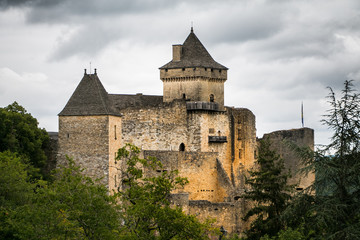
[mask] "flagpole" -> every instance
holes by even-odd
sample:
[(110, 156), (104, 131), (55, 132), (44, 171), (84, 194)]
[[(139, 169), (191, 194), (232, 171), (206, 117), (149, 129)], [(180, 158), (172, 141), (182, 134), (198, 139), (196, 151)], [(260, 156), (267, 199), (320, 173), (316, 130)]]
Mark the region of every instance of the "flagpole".
[(301, 104), (301, 116), (302, 128), (304, 128), (304, 121), (303, 108), (303, 101)]

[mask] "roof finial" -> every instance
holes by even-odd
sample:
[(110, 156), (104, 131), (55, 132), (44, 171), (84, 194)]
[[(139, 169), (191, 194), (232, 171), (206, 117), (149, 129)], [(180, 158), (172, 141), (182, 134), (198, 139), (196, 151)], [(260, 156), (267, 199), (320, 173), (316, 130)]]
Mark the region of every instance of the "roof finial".
[(193, 33), (193, 21), (191, 21), (191, 33)]
[(94, 73), (96, 76), (97, 72), (97, 69), (95, 67), (94, 69)]
[(87, 69), (84, 69), (84, 75), (88, 74), (87, 73)]

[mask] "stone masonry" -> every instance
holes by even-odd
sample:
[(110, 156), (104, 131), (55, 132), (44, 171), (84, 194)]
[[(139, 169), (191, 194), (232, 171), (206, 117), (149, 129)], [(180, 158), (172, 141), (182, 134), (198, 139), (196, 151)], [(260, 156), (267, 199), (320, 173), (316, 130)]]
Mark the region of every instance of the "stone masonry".
[[(245, 189), (244, 178), (248, 170), (254, 166), (257, 148), (255, 117), (251, 110), (224, 106), (224, 84), (227, 79), (227, 68), (214, 60), (191, 29), (190, 34), (182, 45), (173, 45), (173, 59), (160, 68), (160, 78), (163, 82), (163, 96), (108, 94), (102, 84), (96, 71), (92, 74), (85, 74), (64, 108), (59, 114), (59, 125), (57, 163), (61, 164), (65, 162), (66, 156), (73, 158), (76, 162), (86, 169), (85, 173), (94, 178), (101, 178), (102, 183), (112, 191), (121, 189), (121, 179), (120, 164), (115, 160), (117, 149), (127, 143), (131, 143), (141, 148), (143, 157), (152, 156), (161, 161), (167, 170), (179, 169), (180, 175), (188, 178), (189, 184), (173, 193), (172, 202), (182, 206), (185, 212), (196, 215), (201, 219), (208, 217), (217, 219), (217, 226), (223, 226), (228, 232), (241, 233), (247, 225), (241, 219), (248, 206), (241, 196)], [(300, 145), (313, 147), (314, 143), (313, 129), (298, 129), (294, 130), (275, 132), (267, 135), (285, 158), (287, 166), (294, 172), (299, 168), (298, 158), (283, 147), (282, 139), (288, 139)], [(303, 179), (296, 175), (292, 182), (299, 183), (298, 188), (304, 188), (312, 182), (313, 176)]]

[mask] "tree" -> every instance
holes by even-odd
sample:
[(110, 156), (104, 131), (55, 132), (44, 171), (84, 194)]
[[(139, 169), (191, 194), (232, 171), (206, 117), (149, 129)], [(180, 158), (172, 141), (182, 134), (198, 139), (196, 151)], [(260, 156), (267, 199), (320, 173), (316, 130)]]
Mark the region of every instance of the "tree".
[(259, 154), (256, 160), (256, 168), (249, 171), (250, 178), (246, 178), (245, 182), (248, 186), (248, 189), (243, 196), (246, 199), (251, 200), (253, 206), (247, 213), (244, 218), (245, 221), (254, 218), (251, 224), (250, 229), (245, 232), (248, 239), (258, 239), (266, 234), (273, 236), (277, 234), (284, 226), (280, 218), (282, 213), (286, 207), (291, 197), (291, 191), (293, 187), (287, 184), (287, 181), (290, 176), (290, 174), (286, 172), (283, 161), (277, 153), (271, 149), (271, 145), (269, 139), (260, 140), (258, 151)]
[(311, 171), (315, 171), (316, 178), (314, 182), (307, 191), (297, 197), (288, 208), (283, 216), (286, 221), (288, 226), (295, 228), (302, 226), (303, 235), (317, 239), (360, 239), (360, 151), (360, 95), (354, 88), (353, 81), (344, 81), (344, 88), (341, 92), (341, 97), (337, 98), (335, 91), (331, 88), (328, 97), (328, 101), (330, 108), (321, 122), (334, 132), (330, 143), (313, 152), (308, 149), (297, 149), (303, 158), (305, 166), (304, 173)]
[(26, 204), (19, 205), (10, 212), (6, 220), (7, 234), (11, 233), (12, 239), (78, 239), (119, 239), (120, 217), (115, 196), (109, 195), (106, 187), (88, 177), (84, 176), (81, 168), (75, 165), (70, 158), (68, 167), (60, 167), (56, 173), (53, 182), (37, 181), (36, 188), (33, 188), (33, 195), (31, 201)]
[[(43, 129), (39, 129), (37, 120), (21, 106), (16, 102), (4, 108), (0, 108), (0, 152), (8, 150), (12, 152), (16, 152), (21, 155), (21, 159), (24, 161), (28, 161), (31, 165), (37, 169), (40, 169), (46, 165), (46, 158), (44, 150), (48, 147), (49, 139), (47, 132)], [(31, 174), (37, 177), (39, 177), (35, 170)]]
[(23, 206), (30, 203), (34, 196), (34, 192), (35, 184), (29, 181), (29, 176), (27, 172), (28, 166), (21, 161), (17, 154), (7, 151), (0, 153), (0, 239), (16, 239), (14, 232), (12, 228), (11, 221), (14, 213), (18, 207)]
[(313, 157), (307, 158), (306, 164), (309, 169), (315, 170), (316, 176), (316, 180), (312, 186), (312, 190), (316, 191), (315, 200), (307, 212), (307, 215), (313, 216), (310, 222), (307, 222), (318, 229), (318, 234), (326, 239), (360, 239), (360, 151), (360, 95), (354, 88), (353, 81), (344, 81), (344, 88), (341, 93), (342, 95), (339, 100), (332, 88), (329, 88), (330, 92), (328, 98), (330, 108), (322, 121), (323, 124), (333, 131), (330, 144), (325, 146), (314, 153)]
[[(144, 159), (139, 158), (140, 149), (132, 145), (128, 144), (119, 150), (117, 155), (117, 159), (125, 163), (122, 175), (123, 190), (119, 192), (122, 208), (123, 218), (124, 224), (122, 234), (122, 239), (142, 239), (146, 240), (157, 239), (208, 239), (208, 235), (210, 231), (210, 223), (201, 223), (193, 216), (184, 214), (180, 207), (171, 206), (170, 201), (171, 191), (177, 188), (182, 187), (188, 182), (186, 178), (179, 177), (177, 171), (163, 171), (162, 164), (154, 158)], [(158, 169), (161, 169), (161, 174), (154, 175)], [(145, 171), (150, 172), (146, 178)]]

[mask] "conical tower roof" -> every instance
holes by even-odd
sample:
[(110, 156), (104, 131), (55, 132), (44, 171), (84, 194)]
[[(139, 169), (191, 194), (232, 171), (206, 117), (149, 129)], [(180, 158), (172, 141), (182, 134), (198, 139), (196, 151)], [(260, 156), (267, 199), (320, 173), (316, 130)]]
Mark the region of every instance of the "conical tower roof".
[(173, 60), (159, 68), (162, 69), (182, 68), (201, 67), (207, 68), (222, 69), (226, 70), (229, 69), (214, 60), (200, 41), (195, 34), (192, 28), (190, 33), (184, 42), (182, 46), (182, 52), (181, 56), (180, 61), (175, 61)]
[(59, 116), (77, 116), (100, 115), (121, 115), (119, 114), (115, 114), (109, 102), (108, 94), (99, 79), (96, 73), (94, 74), (85, 74), (63, 110), (59, 114)]

